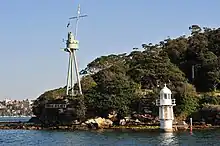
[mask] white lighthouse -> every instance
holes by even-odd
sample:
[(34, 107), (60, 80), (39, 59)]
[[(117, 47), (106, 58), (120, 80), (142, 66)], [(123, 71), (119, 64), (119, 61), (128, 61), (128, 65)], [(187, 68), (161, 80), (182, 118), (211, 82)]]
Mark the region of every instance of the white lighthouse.
[(159, 115), (160, 125), (160, 129), (161, 129), (166, 132), (172, 132), (173, 128), (173, 121), (174, 119), (173, 106), (177, 105), (175, 103), (175, 99), (172, 99), (171, 97), (172, 93), (170, 89), (166, 87), (166, 83), (163, 89), (161, 89), (160, 94), (160, 98), (156, 100), (156, 105), (159, 106)]

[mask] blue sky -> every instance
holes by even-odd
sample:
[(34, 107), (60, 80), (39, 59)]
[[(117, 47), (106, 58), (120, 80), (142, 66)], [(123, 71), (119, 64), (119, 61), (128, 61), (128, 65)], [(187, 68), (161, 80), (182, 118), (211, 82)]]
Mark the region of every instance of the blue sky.
[(77, 53), (77, 57), (80, 69), (85, 68), (87, 64), (97, 57), (114, 53), (119, 53), (130, 52), (133, 47), (140, 47), (142, 43), (157, 42), (164, 39), (168, 36), (175, 37), (189, 33), (188, 27), (193, 24), (197, 24), (201, 26), (212, 27), (218, 27), (220, 24), (219, 13), (220, 0), (214, 0), (211, 1), (191, 0), (178, 1), (174, 0), (165, 1), (161, 0), (37, 0), (33, 1), (29, 0), (1, 0), (0, 9), (0, 100), (5, 98), (18, 99), (36, 99), (39, 95), (47, 90), (57, 88), (65, 85), (67, 67), (68, 55), (59, 49), (65, 46), (62, 40), (67, 34), (66, 24), (68, 23), (68, 18), (76, 14), (77, 5), (81, 3), (81, 12), (89, 15), (89, 17), (82, 19), (79, 24), (78, 38), (80, 42), (80, 49)]

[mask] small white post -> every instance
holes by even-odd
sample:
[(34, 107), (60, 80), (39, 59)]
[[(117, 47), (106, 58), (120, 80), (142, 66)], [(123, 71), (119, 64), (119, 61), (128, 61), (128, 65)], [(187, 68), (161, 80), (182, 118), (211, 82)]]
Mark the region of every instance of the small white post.
[(192, 133), (192, 118), (190, 118), (190, 133)]
[(190, 118), (190, 125), (192, 128), (192, 118)]

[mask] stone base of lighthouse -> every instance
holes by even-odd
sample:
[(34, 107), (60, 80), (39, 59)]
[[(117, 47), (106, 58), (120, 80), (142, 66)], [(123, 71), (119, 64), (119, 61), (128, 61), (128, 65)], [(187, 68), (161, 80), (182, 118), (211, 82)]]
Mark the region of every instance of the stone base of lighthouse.
[(165, 132), (172, 132), (173, 130), (173, 120), (165, 120), (161, 119), (160, 122), (160, 129)]

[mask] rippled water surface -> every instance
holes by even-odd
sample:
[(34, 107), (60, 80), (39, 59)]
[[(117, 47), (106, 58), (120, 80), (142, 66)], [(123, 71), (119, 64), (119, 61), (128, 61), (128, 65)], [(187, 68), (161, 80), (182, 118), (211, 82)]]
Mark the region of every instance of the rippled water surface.
[(24, 122), (28, 121), (31, 117), (0, 117), (0, 122)]
[(37, 131), (33, 130), (0, 130), (0, 145), (8, 146), (13, 145), (19, 146), (20, 145), (24, 146), (28, 145), (55, 146), (88, 146), (96, 146), (103, 145), (101, 146), (121, 145), (125, 145), (129, 146), (136, 145), (140, 146), (144, 145), (169, 145), (173, 146), (178, 145), (209, 146), (218, 145), (220, 146), (220, 130), (212, 130), (194, 131), (192, 135), (188, 132), (169, 133), (149, 132), (143, 132), (121, 131), (78, 131), (74, 131), (70, 132), (64, 131), (53, 131), (41, 130)]

